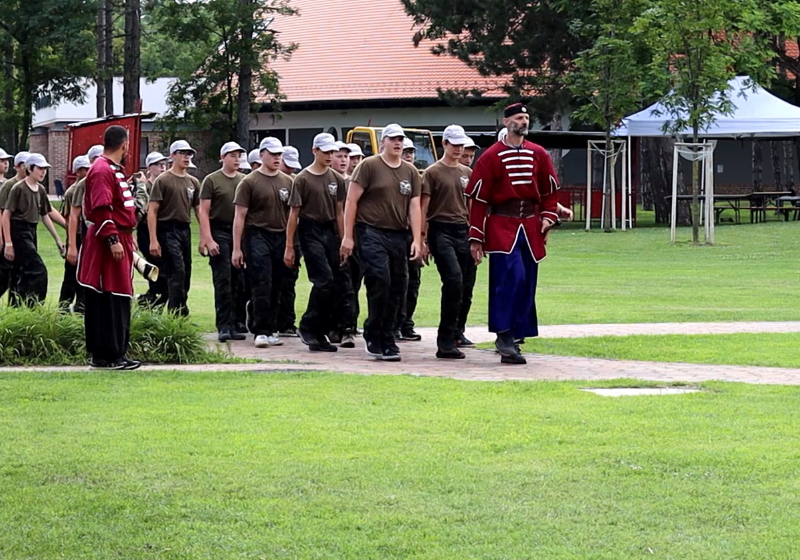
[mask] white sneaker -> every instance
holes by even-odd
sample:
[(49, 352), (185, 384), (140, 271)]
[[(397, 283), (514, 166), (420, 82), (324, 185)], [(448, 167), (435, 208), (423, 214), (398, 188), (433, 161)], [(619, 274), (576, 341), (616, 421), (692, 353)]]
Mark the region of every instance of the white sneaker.
[(270, 344), (269, 338), (265, 335), (256, 335), (254, 344), (256, 348), (269, 348)]
[(280, 346), (284, 344), (283, 339), (282, 341), (276, 333), (275, 335), (271, 335), (267, 336), (267, 339), (270, 346)]

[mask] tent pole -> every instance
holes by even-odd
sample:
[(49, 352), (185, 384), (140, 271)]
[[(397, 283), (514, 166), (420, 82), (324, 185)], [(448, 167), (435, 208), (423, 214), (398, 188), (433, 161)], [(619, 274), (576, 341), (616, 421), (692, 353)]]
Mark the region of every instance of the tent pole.
[(615, 143), (612, 139), (611, 148), (611, 173), (609, 178), (611, 211), (611, 229), (616, 231), (616, 170), (617, 156)]
[(592, 177), (592, 141), (587, 141), (587, 186), (586, 199), (584, 207), (586, 214), (586, 223), (585, 230), (588, 231), (591, 229), (591, 207), (592, 183), (591, 185)]
[(671, 209), (670, 237), (673, 244), (676, 242), (676, 223), (677, 215), (678, 169), (680, 154), (679, 156), (677, 143), (674, 147), (673, 162), (672, 200)]
[(634, 225), (633, 214), (634, 216), (633, 207), (634, 202), (632, 195), (632, 184), (633, 180), (632, 169), (632, 140), (630, 134), (627, 138), (627, 143), (626, 150), (627, 156), (626, 160), (627, 162), (627, 176), (626, 193), (628, 204), (629, 214), (629, 227), (632, 229)]
[(628, 154), (626, 145), (623, 145), (621, 152), (622, 158), (622, 181), (621, 204), (621, 228), (623, 232), (627, 230), (626, 224), (627, 220), (627, 162)]
[(602, 192), (601, 205), (601, 209), (600, 228), (604, 230), (605, 228), (605, 216), (606, 200), (607, 184), (608, 180), (607, 171), (608, 167), (607, 162), (608, 153), (607, 155), (607, 145), (604, 151), (603, 171)]
[(712, 245), (715, 243), (715, 236), (714, 203), (715, 187), (714, 164), (714, 149), (713, 145), (710, 145), (708, 156), (707, 186), (707, 200), (711, 201), (706, 203), (710, 205), (709, 234), (706, 241)]

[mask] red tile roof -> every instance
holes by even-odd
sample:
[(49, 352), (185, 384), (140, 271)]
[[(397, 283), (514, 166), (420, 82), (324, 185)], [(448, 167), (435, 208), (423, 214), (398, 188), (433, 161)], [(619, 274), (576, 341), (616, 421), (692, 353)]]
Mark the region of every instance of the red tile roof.
[(433, 42), (424, 41), (416, 48), (412, 40), (415, 31), (412, 20), (406, 15), (400, 0), (350, 0), (346, 2), (311, 0), (294, 0), (290, 3), (300, 14), (290, 17), (277, 17), (270, 27), (280, 32), (279, 39), (283, 44), (297, 43), (298, 47), (289, 61), (277, 60), (272, 65), (279, 75), (279, 86), (288, 103), (357, 100), (423, 99), (438, 97), (437, 89), (480, 89), (489, 91), (489, 97), (502, 97), (496, 88), (497, 79), (486, 79), (454, 57), (433, 55), (430, 51)]

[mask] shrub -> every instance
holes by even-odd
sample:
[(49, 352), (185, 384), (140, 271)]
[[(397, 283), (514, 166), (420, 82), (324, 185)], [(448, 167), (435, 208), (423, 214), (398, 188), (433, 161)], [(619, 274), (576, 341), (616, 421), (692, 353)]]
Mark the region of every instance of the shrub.
[[(14, 308), (6, 307), (0, 310), (0, 365), (6, 366), (61, 365), (86, 365), (87, 359), (84, 338), (84, 324), (82, 315), (64, 314), (52, 306), (39, 306), (32, 308)], [(134, 306), (131, 321), (129, 357), (148, 363), (162, 364), (211, 363), (231, 361), (230, 357), (218, 351), (209, 351), (201, 330), (187, 318), (164, 312)]]

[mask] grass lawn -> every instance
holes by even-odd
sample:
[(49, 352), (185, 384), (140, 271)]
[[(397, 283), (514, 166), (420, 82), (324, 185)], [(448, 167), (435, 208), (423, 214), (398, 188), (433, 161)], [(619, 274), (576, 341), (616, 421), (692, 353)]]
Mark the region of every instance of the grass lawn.
[(709, 364), (744, 365), (800, 368), (800, 333), (784, 334), (764, 333), (760, 334), (693, 335), (656, 335), (594, 337), (567, 339), (534, 339), (523, 345), (523, 352), (560, 355), (631, 360)]
[(0, 383), (0, 556), (4, 559), (209, 559), (276, 558), (307, 559), (602, 559), (643, 558), (725, 560), (736, 558), (794, 559), (800, 534), (800, 508), (798, 387), (707, 384), (707, 392), (681, 396), (605, 398), (579, 391), (576, 383), (467, 383), (429, 378), (337, 376), (328, 374), (186, 373), (6, 374)]
[[(713, 247), (694, 247), (685, 242), (670, 246), (668, 229), (650, 227), (640, 228), (624, 233), (605, 234), (596, 230), (586, 234), (577, 223), (554, 233), (549, 246), (550, 255), (541, 267), (537, 302), (541, 321), (546, 324), (682, 321), (800, 320), (800, 298), (796, 297), (800, 264), (800, 244), (796, 241), (800, 223), (771, 222), (764, 224), (717, 227), (718, 244)], [(207, 330), (213, 330), (213, 290), (208, 262), (195, 252), (189, 306), (196, 321)], [(438, 323), (440, 284), (435, 266), (425, 268), (416, 318), (419, 326), (434, 326)], [(39, 242), (50, 272), (50, 301), (57, 300), (64, 266), (48, 234), (42, 229)], [(474, 301), (469, 323), (476, 325), (487, 324), (487, 267), (484, 263), (479, 269)], [(297, 310), (301, 314), (307, 302), (309, 287), (304, 271), (298, 286)], [(690, 231), (684, 227), (678, 231), (680, 240), (690, 239)], [(144, 282), (137, 278), (137, 285), (144, 291)], [(198, 238), (194, 222), (193, 244)]]

